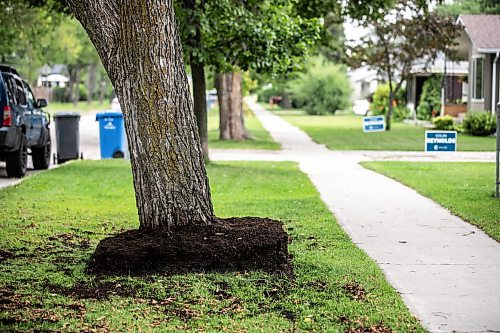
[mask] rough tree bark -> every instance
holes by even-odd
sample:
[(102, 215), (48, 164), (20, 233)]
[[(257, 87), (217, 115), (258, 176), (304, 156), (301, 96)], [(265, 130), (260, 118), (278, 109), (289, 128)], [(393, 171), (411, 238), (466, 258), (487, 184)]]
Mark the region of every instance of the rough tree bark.
[(176, 227), (191, 224), (210, 224), (214, 219), (209, 186), (188, 84), (183, 62), (183, 56), (172, 0), (84, 0), (67, 0), (68, 5), (86, 30), (97, 50), (117, 93), (123, 111), (130, 152), (134, 185), (141, 230), (169, 231)]
[(219, 126), (220, 132), (219, 136), (221, 140), (244, 140), (249, 138), (248, 132), (245, 127), (243, 115), (242, 92), (242, 81), (241, 72), (231, 72), (227, 73), (217, 74), (216, 79), (216, 85), (218, 98), (220, 117), (220, 122)]

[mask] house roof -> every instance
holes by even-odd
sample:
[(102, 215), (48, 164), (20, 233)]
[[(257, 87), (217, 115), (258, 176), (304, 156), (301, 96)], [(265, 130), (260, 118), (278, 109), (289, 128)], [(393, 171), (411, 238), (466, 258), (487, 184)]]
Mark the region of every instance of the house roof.
[(447, 75), (464, 75), (468, 74), (469, 67), (469, 61), (451, 61), (446, 59), (445, 55), (441, 52), (433, 62), (427, 63), (426, 58), (419, 59), (412, 67), (410, 71), (411, 74), (443, 74), (445, 71), (445, 66)]
[(366, 66), (363, 66), (356, 69), (350, 70), (348, 73), (349, 78), (354, 82), (366, 81), (366, 82), (378, 79), (378, 75), (377, 71), (370, 68)]
[(484, 53), (500, 51), (500, 15), (460, 15), (457, 22), (464, 26), (466, 32), (472, 42), (479, 52), (484, 52)]
[(63, 64), (55, 64), (52, 66), (46, 64), (39, 69), (38, 73), (41, 75), (59, 74), (63, 75), (67, 75), (67, 65)]

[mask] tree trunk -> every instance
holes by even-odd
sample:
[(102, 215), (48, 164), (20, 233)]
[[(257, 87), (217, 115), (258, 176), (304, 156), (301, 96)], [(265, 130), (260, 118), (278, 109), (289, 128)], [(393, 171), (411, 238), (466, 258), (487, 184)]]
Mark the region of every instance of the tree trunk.
[(172, 0), (128, 0), (67, 0), (70, 7), (89, 35), (99, 54), (117, 93), (124, 116), (130, 152), (134, 185), (141, 229), (151, 231), (168, 231), (179, 226), (191, 224), (208, 224), (214, 221), (210, 192), (187, 78), (183, 62), (183, 55)]
[(220, 122), (219, 127), (221, 140), (244, 140), (249, 138), (248, 133), (244, 125), (242, 98), (242, 83), (241, 72), (231, 72), (229, 73), (217, 74), (216, 81), (216, 85), (218, 98), (220, 117)]
[(99, 105), (102, 105), (104, 100), (105, 94), (106, 81), (102, 80), (101, 79), (99, 86), (100, 86), (99, 101)]
[(286, 109), (291, 109), (292, 107), (292, 103), (289, 92), (288, 94), (286, 91), (284, 94), (283, 92), (281, 104), (281, 108)]
[(207, 116), (206, 93), (206, 81), (205, 76), (204, 65), (197, 63), (191, 59), (190, 65), (192, 74), (193, 91), (194, 103), (194, 112), (196, 117), (198, 128), (198, 133), (200, 138), (204, 159), (209, 160), (208, 140), (207, 123)]
[[(69, 76), (68, 89), (66, 92), (65, 97), (65, 101), (68, 102), (72, 102), (73, 100), (73, 96), (75, 84), (75, 69), (74, 65), (68, 65), (68, 72)], [(47, 82), (44, 83), (47, 84)]]
[(390, 85), (389, 97), (388, 100), (389, 100), (388, 111), (386, 115), (386, 130), (389, 131), (390, 131), (391, 127), (391, 121), (393, 109), (393, 98), (394, 100), (392, 88)]
[(71, 101), (72, 101), (74, 107), (76, 107), (80, 97), (79, 85), (80, 83), (80, 65), (81, 64), (77, 63), (74, 68), (74, 75), (73, 92), (71, 97)]
[(93, 101), (94, 93), (95, 93), (96, 79), (97, 64), (93, 63), (88, 65), (88, 69), (87, 86), (87, 103), (89, 104)]

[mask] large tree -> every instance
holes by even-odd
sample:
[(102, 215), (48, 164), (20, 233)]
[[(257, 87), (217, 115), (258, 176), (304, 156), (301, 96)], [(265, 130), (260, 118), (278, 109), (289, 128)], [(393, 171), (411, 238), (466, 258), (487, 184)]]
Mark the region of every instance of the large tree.
[(394, 97), (401, 88), (408, 76), (413, 65), (418, 61), (424, 61), (429, 65), (441, 51), (453, 56), (450, 48), (454, 43), (459, 30), (454, 23), (453, 19), (440, 16), (429, 11), (426, 3), (414, 0), (400, 0), (393, 6), (380, 12), (381, 16), (368, 17), (361, 23), (363, 27), (370, 29), (370, 33), (363, 38), (359, 44), (350, 47), (350, 64), (354, 67), (367, 65), (377, 70), (386, 78), (389, 85), (388, 111), (386, 115), (386, 129), (390, 131)]
[(209, 186), (202, 153), (186, 74), (183, 61), (183, 55), (172, 1), (158, 0), (143, 1), (97, 0), (67, 0), (69, 7), (82, 24), (96, 48), (114, 86), (122, 107), (129, 144), (134, 185), (141, 229), (165, 231), (188, 224), (210, 224), (214, 219)]

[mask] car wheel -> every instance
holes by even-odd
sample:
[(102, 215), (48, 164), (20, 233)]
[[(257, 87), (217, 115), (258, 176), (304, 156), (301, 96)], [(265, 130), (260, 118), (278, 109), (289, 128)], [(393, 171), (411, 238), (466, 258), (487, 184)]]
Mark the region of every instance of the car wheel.
[(34, 169), (37, 170), (48, 169), (49, 165), (50, 165), (51, 151), (51, 143), (50, 139), (49, 139), (44, 146), (37, 148), (33, 148), (32, 151), (32, 158)]
[(22, 134), (20, 148), (17, 150), (8, 154), (6, 160), (6, 169), (8, 177), (21, 178), (26, 174), (28, 154), (27, 149), (27, 140), (24, 134), (23, 136)]

